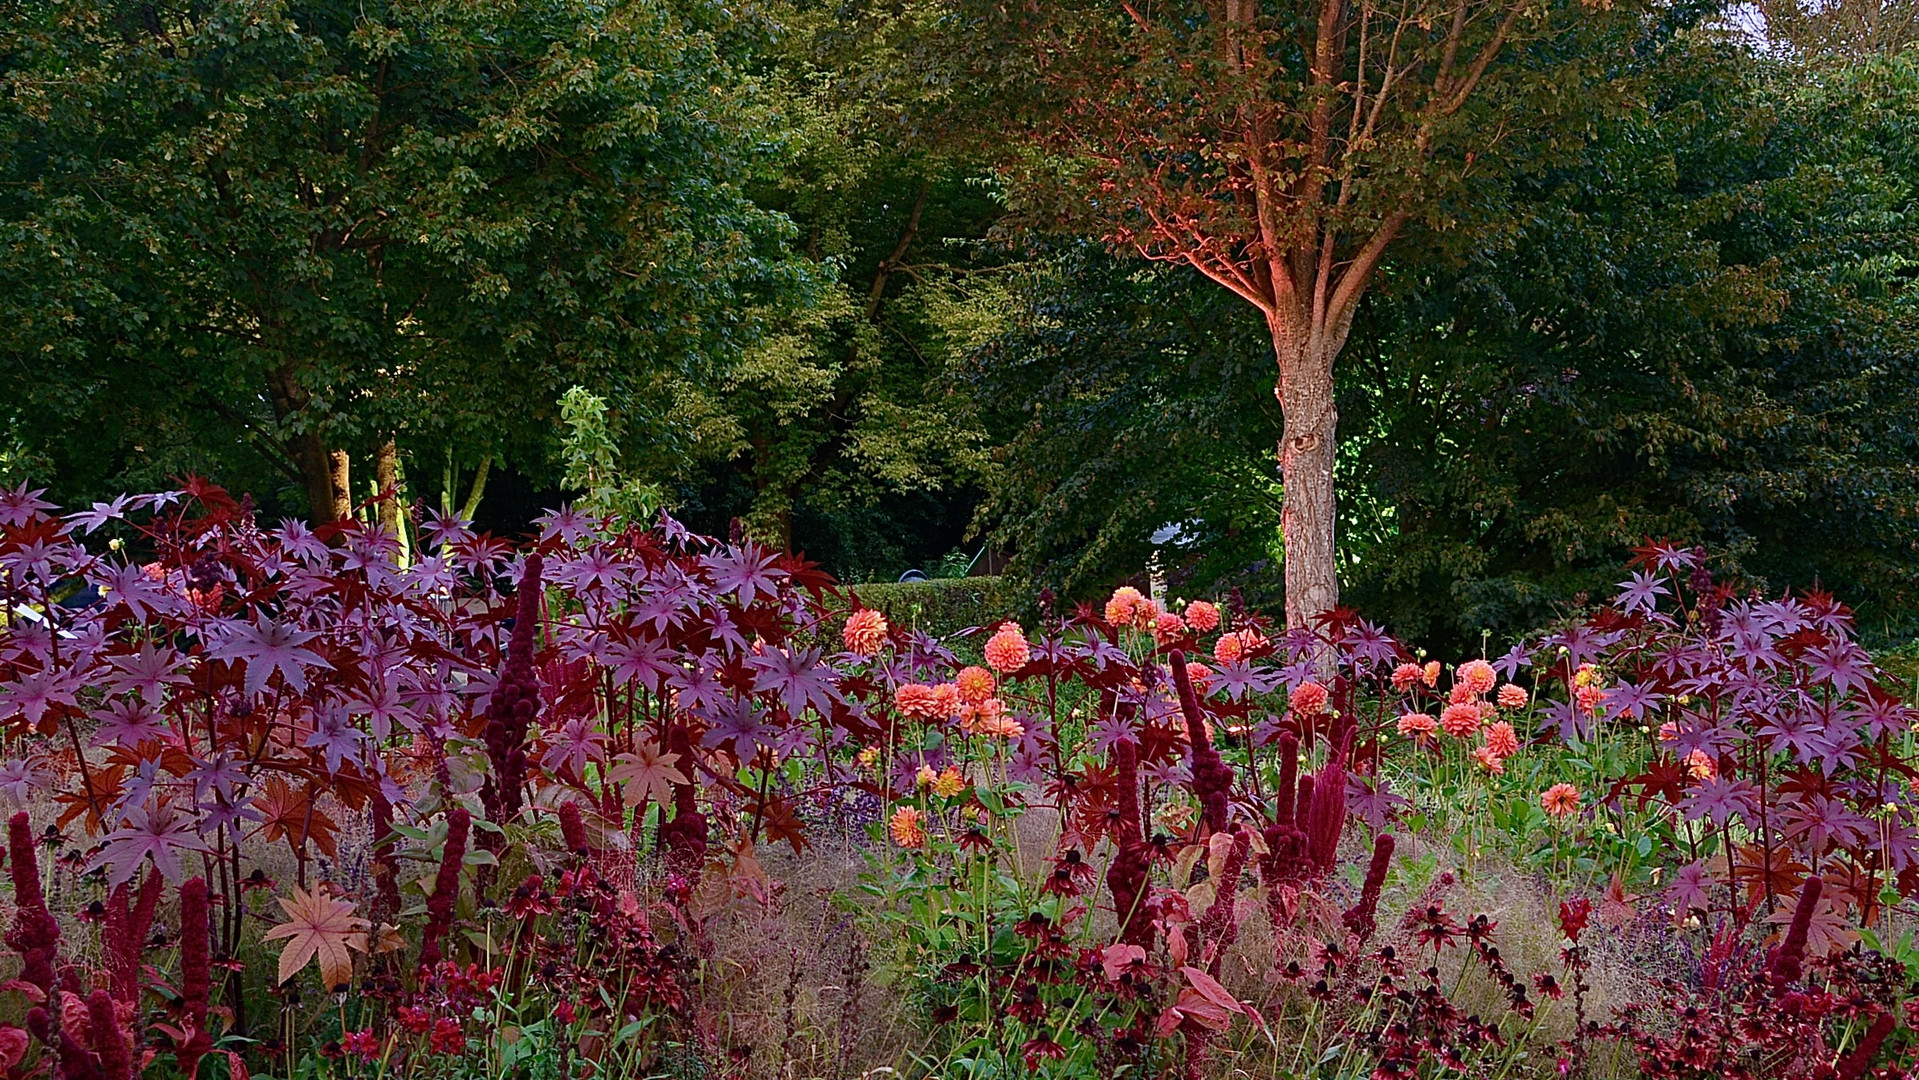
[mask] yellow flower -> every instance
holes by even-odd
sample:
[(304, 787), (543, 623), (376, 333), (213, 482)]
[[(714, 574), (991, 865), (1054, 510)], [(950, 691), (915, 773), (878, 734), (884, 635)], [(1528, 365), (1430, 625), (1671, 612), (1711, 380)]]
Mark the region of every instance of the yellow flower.
[(859, 765), (865, 768), (873, 768), (879, 761), (879, 750), (875, 747), (867, 747), (859, 752), (856, 759)]
[(937, 775), (932, 784), (935, 794), (943, 798), (950, 798), (959, 794), (966, 789), (966, 781), (956, 768), (952, 766), (948, 766)]

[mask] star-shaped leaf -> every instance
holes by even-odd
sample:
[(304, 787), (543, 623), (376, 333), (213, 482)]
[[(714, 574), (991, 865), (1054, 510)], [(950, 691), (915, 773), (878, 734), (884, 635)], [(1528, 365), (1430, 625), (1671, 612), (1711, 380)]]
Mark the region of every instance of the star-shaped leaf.
[(352, 914), (356, 906), (353, 902), (333, 898), (321, 890), (307, 892), (295, 886), (292, 898), (277, 898), (289, 919), (264, 933), (263, 940), (287, 939), (278, 962), (278, 981), (283, 984), (311, 961), (317, 960), (324, 985), (330, 990), (350, 982), (352, 971), (351, 950), (367, 951), (365, 932), (369, 922)]
[(675, 767), (679, 757), (678, 753), (663, 753), (657, 745), (649, 742), (641, 744), (636, 753), (622, 753), (615, 758), (615, 765), (607, 772), (607, 779), (626, 785), (630, 793), (636, 788), (639, 795), (659, 804), (667, 804), (673, 801), (673, 784), (687, 784), (688, 778)]

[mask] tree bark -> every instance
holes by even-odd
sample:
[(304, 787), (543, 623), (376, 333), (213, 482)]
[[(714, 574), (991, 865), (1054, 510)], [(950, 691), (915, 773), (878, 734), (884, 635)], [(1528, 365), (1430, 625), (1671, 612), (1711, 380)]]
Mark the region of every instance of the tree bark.
[(1272, 333), (1280, 373), (1276, 392), (1283, 410), (1283, 433), (1277, 453), (1283, 487), (1281, 524), (1284, 550), (1285, 601), (1288, 627), (1310, 626), (1318, 616), (1338, 606), (1334, 471), (1337, 423), (1332, 368), (1338, 348), (1312, 334), (1302, 342), (1297, 335), (1276, 324)]
[(331, 489), (331, 516), (326, 520), (339, 521), (348, 518), (352, 512), (352, 500), (350, 484), (350, 458), (346, 450), (336, 448), (325, 450), (325, 457), (328, 481)]
[(459, 517), (468, 521), (472, 521), (481, 502), (491, 466), (491, 454), (482, 458), (471, 483), (467, 497), (460, 509)]
[[(351, 507), (350, 490), (347, 486), (350, 463), (345, 451), (327, 448), (319, 432), (308, 422), (301, 431), (284, 440), (287, 456), (295, 466), (315, 525), (327, 524), (346, 517)], [(289, 363), (272, 372), (268, 379), (268, 391), (278, 419), (284, 422), (301, 412), (309, 403), (311, 397), (300, 384), (295, 370)]]
[(389, 435), (379, 446), (375, 460), (375, 485), (382, 500), (378, 505), (378, 520), (383, 529), (400, 537), (401, 497), (399, 489), (399, 459), (396, 440)]

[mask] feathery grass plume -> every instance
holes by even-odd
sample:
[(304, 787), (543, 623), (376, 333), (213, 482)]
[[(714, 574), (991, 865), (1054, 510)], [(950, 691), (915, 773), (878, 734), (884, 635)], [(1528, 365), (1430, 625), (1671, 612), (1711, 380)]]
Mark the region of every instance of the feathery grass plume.
[(459, 881), (471, 825), (471, 814), (463, 807), (455, 806), (448, 814), (448, 831), (433, 891), (427, 902), (428, 921), (423, 933), (419, 961), (421, 968), (431, 968), (443, 959), (439, 940), (451, 927), (459, 890)]
[(1382, 833), (1376, 837), (1372, 855), (1359, 900), (1354, 906), (1343, 913), (1342, 921), (1362, 945), (1370, 939), (1375, 932), (1377, 906), (1395, 847), (1395, 837), (1390, 833)]
[(180, 892), (180, 937), (182, 1014), (189, 1032), (187, 1043), (178, 1049), (177, 1056), (182, 1075), (191, 1077), (195, 1075), (199, 1061), (212, 1047), (209, 1018), (212, 981), (210, 957), (210, 904), (208, 887), (204, 878), (196, 877), (183, 882)]
[(1818, 905), (1823, 888), (1823, 879), (1816, 874), (1807, 878), (1803, 886), (1786, 935), (1776, 951), (1766, 973), (1768, 979), (1775, 989), (1782, 989), (1799, 978), (1802, 972), (1806, 941), (1812, 917)]
[(1217, 832), (1225, 829), (1229, 812), (1228, 797), (1234, 778), (1233, 769), (1225, 764), (1210, 740), (1187, 667), (1186, 657), (1182, 650), (1174, 649), (1169, 657), (1174, 684), (1186, 723), (1193, 760), (1192, 792), (1200, 803), (1206, 832)]
[[(16, 914), (13, 926), (5, 936), (5, 942), (22, 956), (24, 966), (19, 979), (40, 990), (43, 1003), (53, 1008), (56, 990), (55, 963), (60, 936), (58, 924), (47, 907), (38, 870), (35, 842), (28, 813), (20, 810), (10, 818), (8, 826), (9, 867), (15, 894)], [(34, 1031), (44, 1042), (49, 1036), (42, 1030)]]
[(107, 989), (96, 989), (88, 996), (88, 1042), (98, 1064), (94, 1074), (102, 1080), (129, 1080), (134, 1073), (130, 1049), (125, 1034), (120, 1025), (113, 996)]
[(564, 844), (568, 851), (583, 855), (587, 855), (591, 853), (588, 837), (580, 807), (576, 802), (569, 800), (559, 805), (558, 812)]

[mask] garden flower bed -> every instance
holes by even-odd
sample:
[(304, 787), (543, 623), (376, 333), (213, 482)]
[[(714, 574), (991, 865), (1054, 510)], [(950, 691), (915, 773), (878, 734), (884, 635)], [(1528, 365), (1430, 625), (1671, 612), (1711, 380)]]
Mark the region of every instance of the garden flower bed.
[(1226, 597), (1162, 604), (1123, 588), (1104, 601), (932, 639), (852, 601), (814, 566), (743, 542), (556, 511), (530, 543), (506, 543), (444, 516), (423, 524), (431, 554), (403, 566), (393, 538), (358, 526), (262, 522), (219, 488), (198, 483), (64, 514), (26, 489), (0, 492), (0, 696), (12, 909), (0, 1055), (9, 1076), (811, 1076), (1140, 1076), (1907, 1075), (1913, 1066), (1908, 898), (1917, 889), (1912, 708), (1851, 637), (1847, 610), (1831, 596), (1759, 597), (1714, 579), (1696, 552), (1648, 543), (1611, 601), (1499, 656), (1425, 659), (1351, 612), (1287, 631)]

